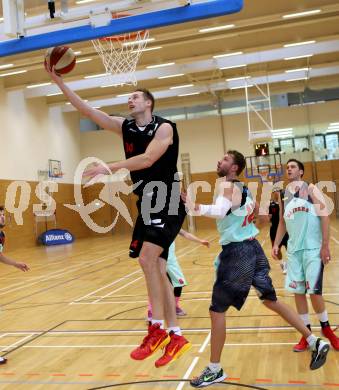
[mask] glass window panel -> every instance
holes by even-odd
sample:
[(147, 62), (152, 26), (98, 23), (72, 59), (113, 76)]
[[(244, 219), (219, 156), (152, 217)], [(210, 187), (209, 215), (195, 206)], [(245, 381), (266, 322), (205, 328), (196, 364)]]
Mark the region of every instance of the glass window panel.
[(305, 138), (296, 138), (295, 141), (295, 151), (303, 151), (305, 149), (309, 149), (309, 145), (308, 140), (305, 136)]
[(328, 154), (328, 159), (334, 159), (337, 153), (338, 145), (338, 133), (333, 133), (335, 134), (328, 134), (325, 136), (326, 140), (326, 147)]

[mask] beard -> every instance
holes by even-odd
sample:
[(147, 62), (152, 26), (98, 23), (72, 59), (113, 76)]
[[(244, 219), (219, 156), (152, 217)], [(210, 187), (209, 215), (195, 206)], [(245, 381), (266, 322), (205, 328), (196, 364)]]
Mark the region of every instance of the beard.
[(227, 176), (227, 172), (224, 170), (218, 170), (217, 173), (219, 177), (222, 177)]

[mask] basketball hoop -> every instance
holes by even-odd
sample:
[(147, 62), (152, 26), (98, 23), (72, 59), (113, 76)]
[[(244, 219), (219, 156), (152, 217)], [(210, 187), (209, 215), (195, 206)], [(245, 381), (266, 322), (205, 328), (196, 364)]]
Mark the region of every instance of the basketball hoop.
[(269, 181), (270, 167), (271, 166), (264, 164), (266, 165), (258, 165), (257, 169), (261, 180), (261, 183), (267, 182)]
[[(138, 61), (143, 50), (146, 46), (149, 35), (149, 30), (141, 30), (139, 31), (126, 33), (119, 35), (92, 40), (93, 46), (101, 58), (105, 67), (106, 73), (112, 76), (115, 75), (120, 75), (120, 80), (113, 85), (122, 85), (126, 84), (131, 85), (136, 85), (137, 81), (135, 77), (135, 72)], [(112, 18), (114, 19), (131, 16), (127, 14), (112, 14)]]

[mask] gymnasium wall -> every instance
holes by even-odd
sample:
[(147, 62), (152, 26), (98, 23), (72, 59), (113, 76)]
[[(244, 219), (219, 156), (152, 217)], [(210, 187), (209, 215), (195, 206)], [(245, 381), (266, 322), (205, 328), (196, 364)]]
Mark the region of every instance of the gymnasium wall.
[(23, 91), (19, 89), (5, 90), (0, 80), (0, 112), (1, 134), (0, 175), (0, 179), (21, 180), (33, 181), (38, 179), (37, 170), (46, 170), (48, 166), (48, 159), (62, 160), (62, 169), (65, 173), (62, 183), (72, 183), (74, 171), (80, 159), (80, 144), (79, 117), (78, 113), (63, 114), (60, 107), (51, 107), (47, 106), (45, 98), (25, 99)]
[[(0, 121), (2, 125), (0, 163), (0, 203), (4, 203), (8, 186), (14, 180), (27, 180), (33, 193), (23, 217), (24, 225), (17, 225), (12, 215), (7, 228), (7, 250), (35, 245), (35, 222), (33, 214), (33, 203), (40, 203), (34, 196), (38, 169), (47, 169), (47, 158), (61, 160), (65, 177), (59, 184), (58, 194), (53, 195), (57, 203), (57, 227), (69, 229), (78, 238), (99, 235), (86, 226), (77, 212), (65, 208), (64, 203), (74, 204), (73, 172), (81, 158), (92, 156), (98, 157), (106, 161), (112, 161), (124, 158), (121, 139), (111, 132), (99, 131), (79, 133), (79, 113), (62, 114), (60, 107), (48, 107), (44, 98), (25, 100), (22, 91), (14, 89), (4, 91), (0, 79)], [(178, 122), (181, 144), (180, 153), (190, 153), (193, 180), (204, 180), (211, 183), (212, 193), (198, 193), (198, 200), (204, 203), (211, 202), (216, 175), (215, 170), (217, 161), (222, 157), (224, 149), (236, 149), (247, 155), (252, 154), (252, 148), (247, 141), (247, 123), (245, 114), (221, 117), (208, 117)], [(338, 102), (329, 102), (324, 104), (273, 110), (275, 127), (285, 127), (325, 122), (338, 121)], [(339, 160), (319, 162), (315, 164), (307, 163), (307, 180), (339, 180)], [(107, 205), (91, 215), (100, 226), (107, 226), (116, 214), (112, 207)], [(85, 203), (98, 198), (100, 186), (94, 186), (83, 190)], [(117, 234), (125, 234), (131, 232), (131, 227), (120, 217), (112, 233)], [(214, 222), (205, 218), (197, 219), (198, 229), (214, 226)], [(123, 198), (130, 211), (133, 219), (136, 214), (133, 197)], [(45, 226), (39, 222), (37, 227), (40, 232)], [(52, 228), (53, 224), (49, 222), (47, 227)], [(224, 138), (222, 131), (224, 127)]]
[[(191, 173), (196, 173), (214, 171), (218, 159), (222, 158), (225, 142), (225, 149), (237, 149), (245, 155), (254, 155), (253, 148), (248, 142), (247, 117), (245, 113), (234, 115), (226, 115), (221, 118), (212, 116), (181, 121), (177, 121), (180, 138), (180, 153), (190, 153)], [(333, 101), (320, 104), (293, 107), (279, 108), (272, 110), (274, 128), (281, 128), (294, 127), (296, 133), (301, 132), (306, 133), (326, 126), (330, 122), (339, 122), (339, 101)], [(121, 139), (107, 131), (81, 132), (81, 157), (95, 156), (106, 161), (113, 161), (124, 158)], [(180, 171), (181, 162), (179, 158), (178, 167)]]

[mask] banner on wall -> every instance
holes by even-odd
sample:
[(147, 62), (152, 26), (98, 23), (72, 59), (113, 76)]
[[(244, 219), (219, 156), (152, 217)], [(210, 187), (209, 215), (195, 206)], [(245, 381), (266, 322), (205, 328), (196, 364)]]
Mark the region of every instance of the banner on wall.
[(68, 230), (60, 229), (51, 229), (46, 231), (39, 236), (39, 242), (46, 246), (55, 245), (60, 245), (69, 244), (73, 242), (74, 241), (74, 237)]

